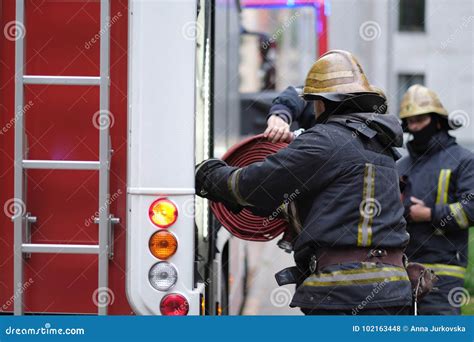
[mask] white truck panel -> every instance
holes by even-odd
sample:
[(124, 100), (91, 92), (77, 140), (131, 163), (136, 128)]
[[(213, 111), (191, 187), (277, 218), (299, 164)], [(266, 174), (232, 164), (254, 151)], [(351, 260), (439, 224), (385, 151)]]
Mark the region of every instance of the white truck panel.
[[(195, 125), (194, 121), (195, 99), (195, 40), (191, 32), (196, 19), (196, 0), (130, 0), (129, 27), (129, 127), (128, 182), (127, 199), (128, 203), (127, 258), (127, 294), (130, 304), (137, 314), (151, 315), (160, 314), (160, 302), (165, 293), (180, 293), (188, 299), (190, 306), (189, 314), (200, 314), (200, 294), (205, 289), (201, 284), (195, 290), (193, 280), (194, 272), (194, 143)], [(153, 225), (148, 216), (148, 208), (159, 197), (166, 197), (176, 204), (179, 212), (177, 222), (167, 229), (177, 237), (178, 249), (175, 255), (168, 260), (178, 270), (178, 282), (167, 292), (160, 292), (152, 287), (148, 279), (148, 272), (153, 265), (160, 261), (149, 252), (148, 243), (150, 236), (159, 229)]]

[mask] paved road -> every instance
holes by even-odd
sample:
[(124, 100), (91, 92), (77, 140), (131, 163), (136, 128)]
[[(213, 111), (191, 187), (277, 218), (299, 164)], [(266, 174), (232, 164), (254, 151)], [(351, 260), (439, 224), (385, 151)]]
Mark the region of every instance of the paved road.
[(245, 309), (244, 310), (244, 315), (303, 315), (299, 309), (293, 309), (288, 306), (294, 292), (294, 285), (287, 285), (283, 287), (279, 287), (275, 281), (274, 274), (283, 268), (294, 265), (292, 254), (288, 254), (276, 246), (277, 239), (266, 243), (253, 242), (248, 245), (250, 264), (249, 291)]

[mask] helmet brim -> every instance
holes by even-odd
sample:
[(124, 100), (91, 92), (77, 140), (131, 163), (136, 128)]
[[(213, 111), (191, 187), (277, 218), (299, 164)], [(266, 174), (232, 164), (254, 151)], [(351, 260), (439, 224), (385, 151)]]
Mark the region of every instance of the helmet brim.
[(302, 98), (307, 101), (326, 100), (336, 102), (356, 101), (357, 103), (362, 104), (366, 107), (371, 106), (375, 110), (386, 104), (386, 99), (377, 93), (371, 92), (343, 93), (337, 93), (327, 93), (305, 94), (301, 95)]

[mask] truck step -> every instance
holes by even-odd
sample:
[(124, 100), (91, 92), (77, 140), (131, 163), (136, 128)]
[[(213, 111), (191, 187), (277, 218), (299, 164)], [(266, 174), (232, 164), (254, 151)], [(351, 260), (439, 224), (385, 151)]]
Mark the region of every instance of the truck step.
[(22, 246), (22, 253), (49, 253), (72, 254), (99, 254), (100, 250), (100, 245), (93, 245), (79, 244), (75, 245), (71, 244), (37, 244), (24, 243)]
[(100, 161), (67, 161), (45, 160), (23, 160), (22, 164), (24, 169), (38, 169), (61, 170), (100, 170)]
[(96, 85), (96, 86), (100, 85), (101, 77), (77, 76), (38, 76), (24, 75), (23, 78), (23, 83), (33, 85), (74, 85), (89, 86)]

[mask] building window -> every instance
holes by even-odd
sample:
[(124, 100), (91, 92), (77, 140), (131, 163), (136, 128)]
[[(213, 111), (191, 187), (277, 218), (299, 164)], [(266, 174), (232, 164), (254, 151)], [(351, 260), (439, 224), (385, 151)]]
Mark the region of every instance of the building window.
[(399, 74), (398, 77), (398, 92), (397, 96), (398, 104), (397, 110), (400, 106), (401, 102), (403, 96), (410, 86), (417, 84), (424, 85), (425, 79), (425, 78), (424, 74), (420, 73), (414, 74), (408, 74), (404, 73), (406, 74)]
[(399, 31), (416, 31), (420, 32), (425, 30), (425, 0), (400, 0), (399, 5)]

